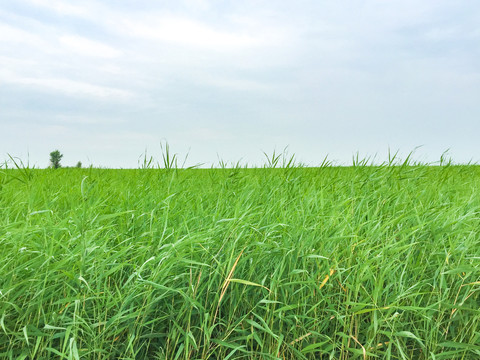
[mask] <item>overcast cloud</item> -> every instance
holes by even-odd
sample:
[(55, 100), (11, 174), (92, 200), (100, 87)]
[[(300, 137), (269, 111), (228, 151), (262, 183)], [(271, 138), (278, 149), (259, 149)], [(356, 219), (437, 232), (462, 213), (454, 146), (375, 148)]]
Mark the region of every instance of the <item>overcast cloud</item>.
[(219, 157), (229, 162), (240, 160), (252, 164), (262, 164), (263, 152), (281, 151), (286, 145), (304, 163), (317, 166), (328, 153), (330, 159), (348, 164), (354, 153), (385, 158), (389, 147), (404, 154), (419, 146), (416, 157), (424, 161), (435, 161), (446, 149), (457, 162), (480, 161), (478, 138), (480, 129), (480, 1), (411, 0), (393, 1), (218, 1), (190, 0), (171, 2), (134, 1), (0, 0), (0, 154), (6, 159), (8, 153), (41, 167), (48, 166), (48, 153), (57, 148), (64, 154), (63, 165), (73, 165), (79, 160), (86, 165), (113, 167), (137, 167), (139, 156), (147, 149), (150, 154), (160, 159), (160, 141), (168, 141), (173, 151), (185, 155), (190, 148), (189, 163), (215, 164)]

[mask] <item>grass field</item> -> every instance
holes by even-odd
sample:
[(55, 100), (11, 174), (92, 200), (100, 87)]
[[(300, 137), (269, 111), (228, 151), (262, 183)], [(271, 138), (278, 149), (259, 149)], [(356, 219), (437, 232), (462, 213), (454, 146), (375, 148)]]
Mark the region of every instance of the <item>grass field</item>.
[(162, 169), (113, 170), (103, 169), (2, 169), (0, 175), (0, 358), (15, 359), (367, 359), (480, 359), (480, 166), (408, 166), (300, 167), (248, 169)]

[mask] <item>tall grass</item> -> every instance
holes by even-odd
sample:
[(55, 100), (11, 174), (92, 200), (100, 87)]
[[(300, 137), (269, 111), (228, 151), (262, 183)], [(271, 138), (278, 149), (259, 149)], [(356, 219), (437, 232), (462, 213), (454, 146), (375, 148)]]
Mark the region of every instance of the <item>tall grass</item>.
[(372, 358), (403, 359), (472, 359), (480, 357), (480, 233), (480, 168), (476, 166), (367, 165), (357, 160), (354, 167), (299, 167), (274, 155), (265, 168), (173, 169), (175, 158), (164, 159), (165, 169), (110, 170), (100, 169), (50, 169), (42, 170), (0, 169), (0, 358), (15, 359), (363, 359)]

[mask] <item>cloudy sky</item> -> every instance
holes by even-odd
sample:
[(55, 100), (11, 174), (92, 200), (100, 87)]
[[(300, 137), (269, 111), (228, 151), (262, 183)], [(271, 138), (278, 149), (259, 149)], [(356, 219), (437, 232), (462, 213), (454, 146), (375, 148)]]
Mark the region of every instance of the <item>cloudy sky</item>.
[(73, 165), (80, 160), (86, 165), (113, 167), (137, 167), (139, 158), (145, 151), (160, 160), (160, 143), (167, 141), (173, 151), (183, 156), (189, 151), (188, 164), (242, 161), (251, 164), (263, 164), (263, 152), (282, 151), (285, 147), (305, 164), (318, 165), (325, 156), (340, 163), (350, 163), (353, 153), (384, 159), (389, 148), (405, 154), (416, 148), (416, 159), (435, 162), (446, 149), (456, 162), (480, 161), (480, 3), (476, 0), (394, 0), (322, 1), (318, 0), (278, 1), (249, 0), (235, 1), (182, 0), (178, 1), (108, 0), (101, 1), (35, 0), (0, 0), (0, 160), (11, 154), (40, 167), (48, 166), (49, 152), (57, 148), (64, 154), (63, 165)]

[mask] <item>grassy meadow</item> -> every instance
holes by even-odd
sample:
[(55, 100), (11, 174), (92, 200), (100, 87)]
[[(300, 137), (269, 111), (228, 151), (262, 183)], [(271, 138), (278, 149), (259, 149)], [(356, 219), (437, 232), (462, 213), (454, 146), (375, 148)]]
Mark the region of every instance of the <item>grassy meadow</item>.
[(186, 169), (0, 169), (0, 359), (433, 359), (480, 359), (480, 166), (428, 166), (424, 165), (366, 166), (359, 165), (350, 167), (318, 167)]

